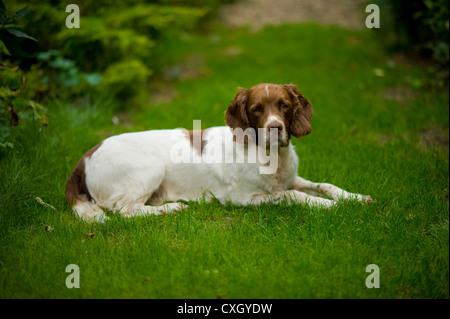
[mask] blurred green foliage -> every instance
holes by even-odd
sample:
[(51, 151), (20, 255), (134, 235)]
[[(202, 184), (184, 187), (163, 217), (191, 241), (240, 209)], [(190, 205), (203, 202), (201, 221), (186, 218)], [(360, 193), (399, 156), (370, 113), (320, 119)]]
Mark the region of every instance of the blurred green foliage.
[[(0, 151), (6, 150), (15, 147), (11, 140), (11, 134), (10, 127), (19, 125), (19, 111), (28, 109), (32, 111), (42, 126), (46, 126), (48, 116), (43, 106), (35, 101), (28, 99), (21, 93), (25, 85), (26, 78), (23, 72), (18, 65), (11, 65), (0, 61), (0, 68)], [(3, 46), (3, 50), (14, 56), (23, 57), (30, 57), (27, 47), (27, 43), (38, 41), (31, 36), (20, 30), (20, 24), (29, 7), (25, 7), (15, 12), (7, 11), (5, 6), (1, 0), (0, 1), (0, 42)], [(25, 118), (28, 114), (29, 113), (25, 113)]]
[(10, 148), (13, 148), (13, 144), (10, 140), (11, 136), (10, 127), (19, 125), (21, 119), (29, 119), (29, 117), (34, 115), (41, 127), (48, 126), (48, 115), (43, 105), (29, 98), (26, 94), (21, 94), (26, 82), (26, 78), (23, 72), (18, 66), (8, 65), (1, 63), (0, 68), (1, 83), (0, 90), (0, 151)]
[(28, 10), (28, 6), (23, 8), (14, 13), (8, 12), (5, 6), (1, 0), (0, 1), (0, 41), (4, 43), (9, 53), (13, 55), (25, 57), (29, 57), (30, 55), (24, 48), (26, 42), (33, 41), (37, 41), (36, 39), (25, 33), (19, 29), (21, 20), (24, 16)]
[[(147, 85), (152, 76), (165, 66), (160, 64), (164, 59), (157, 55), (162, 53), (156, 50), (159, 43), (166, 37), (178, 36), (196, 29), (222, 3), (231, 2), (235, 0), (158, 0), (154, 1), (136, 0), (126, 0), (114, 3), (104, 0), (85, 2), (69, 0), (16, 1), (0, 1), (1, 6), (0, 25), (10, 27), (10, 29), (0, 29), (0, 53), (2, 64), (0, 82), (1, 122), (0, 143), (7, 146), (8, 129), (4, 127), (8, 122), (15, 125), (19, 123), (19, 118), (26, 118), (24, 111), (35, 115), (41, 124), (47, 123), (42, 106), (49, 97), (53, 96), (72, 101), (83, 96), (97, 95), (110, 97), (116, 100), (116, 106), (131, 107), (141, 105), (149, 99)], [(72, 12), (65, 12), (68, 4), (78, 4), (80, 11), (80, 28), (66, 28), (66, 19)], [(29, 41), (38, 39), (36, 46), (30, 46)], [(23, 82), (18, 86), (12, 82), (20, 82), (23, 78)], [(17, 29), (19, 17), (21, 30)]]
[[(170, 1), (164, 1), (164, 5), (142, 1), (128, 0), (113, 4), (109, 1), (99, 1), (82, 3), (78, 4), (80, 9), (80, 28), (66, 28), (65, 19), (70, 13), (65, 12), (66, 6), (75, 2), (71, 1), (62, 1), (48, 0), (30, 5), (28, 17), (23, 26), (25, 30), (39, 39), (39, 51), (46, 52), (56, 49), (61, 55), (49, 65), (53, 70), (60, 61), (65, 63), (58, 66), (61, 70), (57, 83), (65, 87), (74, 87), (80, 84), (77, 70), (88, 73), (96, 73), (104, 78), (99, 89), (114, 93), (117, 97), (123, 100), (138, 103), (139, 99), (134, 100), (156, 68), (153, 50), (159, 39), (167, 33), (180, 32), (193, 29), (201, 18), (208, 12), (208, 8), (176, 6), (170, 5)], [(83, 87), (83, 91), (88, 91), (92, 88)], [(64, 92), (71, 93), (65, 88)], [(20, 6), (21, 0), (16, 5)], [(11, 2), (11, 8), (15, 7)]]

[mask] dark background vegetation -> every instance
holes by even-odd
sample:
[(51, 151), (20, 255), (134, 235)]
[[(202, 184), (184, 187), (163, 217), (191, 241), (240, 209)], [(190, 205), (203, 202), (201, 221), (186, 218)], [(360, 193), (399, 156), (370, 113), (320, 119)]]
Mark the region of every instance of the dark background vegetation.
[(231, 2), (231, 0), (200, 0), (196, 1), (172, 0), (145, 1), (133, 0), (122, 1), (113, 4), (109, 1), (91, 1), (80, 6), (81, 28), (67, 29), (61, 14), (72, 1), (4, 1), (1, 5), (0, 39), (1, 69), (0, 87), (1, 117), (0, 150), (11, 147), (9, 126), (15, 126), (25, 122), (33, 112), (43, 126), (48, 124), (45, 103), (51, 96), (74, 101), (101, 96), (106, 96), (116, 101), (114, 107), (131, 108), (147, 102), (148, 96), (148, 84), (156, 74), (164, 68), (165, 59), (164, 52), (158, 52), (158, 45), (167, 36), (181, 35), (194, 30), (201, 31), (220, 4)]

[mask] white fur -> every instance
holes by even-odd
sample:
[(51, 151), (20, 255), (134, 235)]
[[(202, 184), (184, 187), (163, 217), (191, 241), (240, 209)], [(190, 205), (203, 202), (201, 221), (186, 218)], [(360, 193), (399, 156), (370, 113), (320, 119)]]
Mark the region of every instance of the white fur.
[(266, 124), (265, 122), (265, 127), (266, 127), (270, 124), (275, 123), (273, 122), (277, 122), (283, 125), (284, 128), (284, 125), (283, 120), (279, 117), (274, 115), (270, 115), (267, 119)]
[[(236, 205), (259, 204), (265, 202), (278, 202), (285, 200), (289, 203), (304, 203), (329, 207), (335, 204), (335, 200), (341, 198), (355, 198), (362, 201), (368, 200), (360, 195), (348, 193), (336, 187), (328, 188), (328, 184), (315, 184), (297, 177), (298, 157), (292, 144), (278, 149), (277, 171), (273, 174), (261, 174), (260, 168), (268, 165), (257, 157), (253, 160), (246, 155), (260, 148), (252, 142), (245, 146), (234, 142), (230, 126), (209, 128), (203, 135), (203, 139), (206, 143), (202, 155), (192, 146), (183, 129), (169, 130), (157, 130), (117, 135), (104, 140), (99, 148), (89, 157), (85, 158), (86, 185), (93, 200), (89, 202), (78, 200), (73, 208), (79, 216), (86, 220), (104, 221), (105, 217), (100, 207), (119, 212), (128, 217), (140, 215), (168, 213), (185, 208), (184, 204), (159, 202), (152, 205), (145, 205), (146, 201), (157, 191), (161, 194), (164, 201), (195, 200), (216, 198), (223, 204), (229, 201)], [(299, 190), (312, 190), (317, 194), (319, 192), (332, 197), (332, 200), (311, 196)], [(182, 160), (176, 160), (174, 151), (177, 147), (190, 152), (181, 156)]]
[(267, 139), (271, 140), (274, 136), (270, 136), (271, 132), (268, 126), (274, 123), (277, 123), (281, 125), (281, 130), (277, 131), (278, 130), (274, 130), (273, 133), (278, 133), (277, 138), (277, 139), (283, 143), (287, 143), (288, 135), (287, 137), (287, 132), (284, 121), (279, 117), (274, 115), (269, 115), (264, 125), (265, 130), (266, 128), (266, 134), (265, 138), (263, 142)]

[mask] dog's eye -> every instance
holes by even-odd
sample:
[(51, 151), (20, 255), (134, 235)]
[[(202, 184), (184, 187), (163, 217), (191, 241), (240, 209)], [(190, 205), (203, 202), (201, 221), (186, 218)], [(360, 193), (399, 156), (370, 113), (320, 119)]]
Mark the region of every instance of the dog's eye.
[(256, 112), (254, 113), (259, 112), (261, 111), (261, 107), (262, 106), (258, 105), (252, 108), (252, 112)]
[(284, 100), (282, 99), (278, 101), (278, 106), (279, 104), (280, 109), (285, 110), (289, 109), (289, 104)]

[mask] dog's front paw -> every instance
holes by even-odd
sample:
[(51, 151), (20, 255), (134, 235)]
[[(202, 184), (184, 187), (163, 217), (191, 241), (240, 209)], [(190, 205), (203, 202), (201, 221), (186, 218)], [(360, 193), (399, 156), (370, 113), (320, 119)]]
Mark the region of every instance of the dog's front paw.
[(352, 193), (344, 192), (342, 195), (337, 198), (337, 200), (355, 200), (359, 202), (369, 204), (373, 202), (371, 196), (367, 195), (356, 194)]
[(177, 212), (183, 210), (187, 210), (189, 206), (185, 204), (176, 202), (178, 203), (169, 203), (162, 206), (163, 208), (163, 213), (170, 213)]
[(372, 204), (373, 202), (373, 200), (371, 196), (369, 195), (358, 195), (361, 196), (361, 200), (359, 200), (360, 202), (368, 204)]
[(336, 205), (337, 203), (333, 200), (326, 200), (321, 204), (327, 208), (330, 208)]
[(359, 202), (367, 204), (371, 204), (373, 201), (370, 195), (352, 194), (353, 196), (349, 197), (352, 199), (356, 199)]

